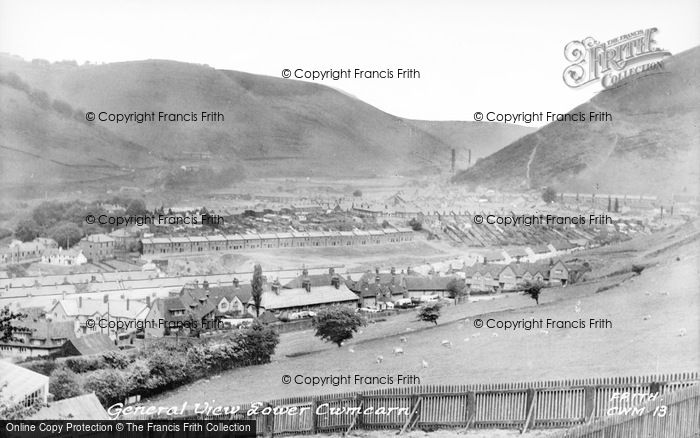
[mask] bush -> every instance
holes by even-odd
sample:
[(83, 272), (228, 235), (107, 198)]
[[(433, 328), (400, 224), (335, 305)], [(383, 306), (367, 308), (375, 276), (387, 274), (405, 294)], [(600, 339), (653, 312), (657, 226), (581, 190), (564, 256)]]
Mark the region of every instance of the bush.
[(54, 395), (55, 400), (59, 400), (74, 397), (82, 394), (81, 387), (78, 377), (75, 373), (66, 368), (61, 367), (56, 369), (50, 376), (49, 387), (49, 392)]
[(105, 365), (108, 367), (116, 369), (124, 369), (128, 367), (133, 361), (129, 355), (121, 351), (112, 351), (101, 354)]
[(80, 356), (76, 357), (67, 358), (64, 363), (66, 367), (75, 373), (79, 374), (102, 369), (105, 365), (104, 358), (101, 356), (97, 356), (87, 357)]
[(43, 360), (29, 361), (20, 364), (25, 368), (43, 375), (47, 376), (52, 374), (52, 372), (58, 368), (58, 363), (54, 360), (47, 360)]
[(95, 371), (89, 374), (86, 378), (85, 385), (85, 389), (90, 392), (94, 392), (100, 401), (104, 406), (109, 406), (123, 401), (128, 396), (129, 382), (128, 376), (124, 371), (107, 368)]

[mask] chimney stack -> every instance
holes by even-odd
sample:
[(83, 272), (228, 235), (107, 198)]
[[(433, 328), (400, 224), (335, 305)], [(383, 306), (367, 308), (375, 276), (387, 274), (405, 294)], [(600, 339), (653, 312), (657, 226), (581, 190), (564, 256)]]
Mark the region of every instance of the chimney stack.
[(83, 299), (82, 296), (79, 296), (78, 303), (79, 308), (82, 308)]
[(271, 284), (271, 288), (272, 292), (278, 295), (279, 295), (281, 285), (278, 279), (274, 279), (276, 280)]
[(239, 281), (238, 279), (234, 277), (233, 281), (233, 285), (235, 288), (239, 288)]
[(103, 302), (106, 303), (107, 303), (109, 299), (109, 295), (108, 294), (104, 294), (103, 297)]
[(333, 276), (335, 273), (335, 269), (332, 267), (330, 267), (329, 270), (329, 275)]
[(391, 276), (392, 275), (396, 275), (396, 268), (392, 266), (390, 269)]
[(340, 278), (337, 274), (333, 274), (331, 278), (331, 285), (335, 287), (337, 289), (339, 289), (340, 283)]
[(203, 288), (205, 289), (209, 289), (209, 284), (208, 280), (205, 279), (203, 282)]
[(311, 290), (311, 282), (309, 278), (307, 277), (305, 277), (302, 281), (302, 287), (308, 292), (312, 291)]
[(128, 297), (126, 300), (126, 310), (128, 311), (130, 307), (130, 300)]
[(151, 306), (151, 298), (150, 296), (146, 296), (146, 305), (149, 309)]

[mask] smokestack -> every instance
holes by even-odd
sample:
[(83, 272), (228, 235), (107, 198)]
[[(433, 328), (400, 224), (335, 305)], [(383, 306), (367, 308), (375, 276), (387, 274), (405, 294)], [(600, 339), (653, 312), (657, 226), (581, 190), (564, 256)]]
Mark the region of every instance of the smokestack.
[(451, 150), (451, 172), (454, 173), (455, 171), (456, 153), (456, 151), (453, 147)]
[(309, 278), (305, 277), (302, 281), (302, 287), (308, 292), (312, 291), (311, 290), (311, 282)]

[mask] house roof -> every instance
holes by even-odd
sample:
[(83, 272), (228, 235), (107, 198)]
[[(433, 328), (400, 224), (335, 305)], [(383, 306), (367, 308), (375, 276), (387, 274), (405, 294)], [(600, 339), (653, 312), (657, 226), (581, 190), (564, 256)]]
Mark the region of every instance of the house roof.
[(409, 291), (419, 291), (423, 290), (430, 291), (445, 291), (449, 282), (459, 277), (452, 277), (434, 276), (430, 277), (414, 276), (407, 276), (405, 279), (406, 289)]
[(107, 304), (101, 299), (91, 299), (83, 298), (81, 307), (80, 299), (68, 299), (59, 301), (56, 305), (61, 305), (68, 316), (74, 317), (79, 316), (105, 315), (109, 312), (110, 316), (129, 319), (135, 319), (145, 311), (149, 310), (145, 303), (135, 300), (130, 300), (124, 299), (116, 300), (110, 299)]
[(30, 332), (30, 338), (44, 341), (43, 345), (48, 347), (54, 345), (59, 346), (63, 344), (65, 340), (74, 337), (74, 323), (71, 321), (50, 321), (44, 318), (36, 318), (28, 317), (21, 320), (15, 321), (14, 325), (22, 332)]
[(49, 405), (42, 408), (39, 411), (28, 417), (29, 420), (60, 420), (64, 419), (87, 420), (110, 420), (109, 416), (94, 393), (90, 393), (50, 403)]
[(294, 289), (280, 289), (279, 294), (268, 291), (263, 292), (261, 299), (261, 307), (270, 310), (280, 310), (290, 308), (310, 306), (343, 302), (355, 301), (359, 298), (345, 286), (342, 282), (337, 290), (334, 286), (329, 286), (312, 287), (310, 292), (300, 288)]
[(105, 234), (93, 234), (85, 237), (82, 239), (89, 242), (102, 243), (114, 242), (116, 240), (111, 237)]
[[(327, 286), (332, 284), (331, 281), (333, 275), (326, 273), (324, 274), (309, 275), (305, 276), (311, 281), (311, 287)], [(288, 289), (302, 288), (303, 284), (304, 276), (300, 275), (291, 280), (282, 286), (283, 288)], [(338, 274), (333, 274), (339, 277), (340, 282), (344, 282), (344, 278)]]
[(107, 334), (99, 333), (85, 335), (69, 340), (72, 344), (81, 355), (90, 355), (97, 354), (109, 351), (116, 351), (118, 349)]

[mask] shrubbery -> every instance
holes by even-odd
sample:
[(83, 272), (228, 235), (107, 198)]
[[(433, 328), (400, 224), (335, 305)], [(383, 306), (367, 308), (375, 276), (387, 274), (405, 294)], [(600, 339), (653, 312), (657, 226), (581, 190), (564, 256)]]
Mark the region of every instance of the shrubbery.
[(49, 392), (54, 395), (56, 400), (60, 400), (77, 396), (83, 393), (78, 376), (73, 372), (66, 368), (61, 367), (54, 370), (50, 375)]
[[(157, 342), (141, 349), (135, 354), (120, 352), (109, 352), (99, 356), (69, 358), (64, 361), (65, 369), (60, 368), (51, 375), (52, 386), (68, 393), (65, 383), (70, 381), (72, 376), (82, 381), (85, 391), (94, 392), (105, 406), (120, 402), (132, 395), (150, 396), (232, 368), (268, 363), (279, 341), (278, 334), (272, 329), (257, 323), (250, 328), (235, 332), (225, 337), (209, 339), (205, 341), (181, 340), (175, 345), (171, 342)], [(80, 388), (79, 381), (74, 387)], [(77, 377), (74, 373), (82, 374)]]

